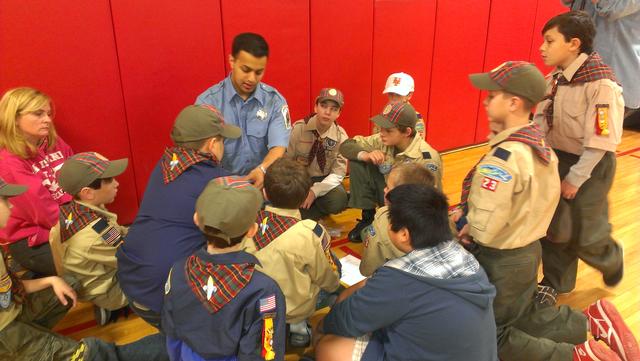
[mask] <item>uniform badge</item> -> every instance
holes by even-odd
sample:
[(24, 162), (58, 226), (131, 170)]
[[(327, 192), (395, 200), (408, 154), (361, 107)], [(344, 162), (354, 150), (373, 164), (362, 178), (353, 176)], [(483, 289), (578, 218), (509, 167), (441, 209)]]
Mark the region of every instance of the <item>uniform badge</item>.
[(260, 313), (264, 313), (274, 311), (276, 308), (276, 299), (275, 294), (274, 294), (265, 298), (261, 298), (259, 301), (259, 309)]
[(426, 166), (427, 169), (433, 172), (437, 172), (438, 170), (438, 166), (432, 163), (427, 163)]
[(478, 172), (482, 175), (489, 178), (502, 182), (507, 183), (513, 178), (511, 174), (507, 171), (499, 166), (487, 164), (483, 164), (478, 167)]
[(266, 231), (269, 227), (270, 226), (266, 223), (268, 222), (268, 218), (266, 216), (261, 222), (261, 226), (260, 224), (261, 230), (261, 235), (264, 235)]
[(268, 314), (263, 317), (262, 347), (261, 355), (264, 360), (274, 360), (276, 355), (273, 347), (274, 327), (273, 322), (274, 314)]
[(256, 117), (260, 120), (262, 121), (266, 119), (267, 115), (267, 113), (264, 109), (260, 108), (256, 113)]
[(385, 175), (389, 173), (390, 172), (392, 168), (392, 164), (384, 163), (379, 165), (378, 166), (379, 170), (381, 174)]
[(338, 142), (332, 139), (326, 138), (324, 140), (324, 145), (326, 149), (334, 149)]
[(604, 136), (611, 134), (608, 128), (609, 108), (609, 104), (596, 104), (596, 122), (595, 131), (597, 135), (606, 135)]
[(337, 93), (336, 89), (333, 89), (333, 88), (329, 90), (328, 93), (331, 96), (336, 96), (337, 94)]
[(386, 115), (390, 113), (392, 109), (392, 105), (390, 104), (388, 104), (383, 110), (383, 115)]
[(5, 273), (0, 280), (0, 309), (5, 309), (9, 307), (11, 303), (11, 297), (12, 293), (11, 292), (12, 282), (10, 277), (8, 273)]
[(172, 170), (178, 165), (179, 161), (176, 153), (173, 153), (172, 156), (172, 160), (170, 162), (170, 169)]
[(215, 293), (217, 291), (217, 287), (214, 284), (213, 278), (210, 274), (207, 281), (207, 283), (204, 287), (203, 285), (203, 290), (205, 291), (207, 296), (207, 300), (210, 300), (214, 292)]
[(481, 188), (489, 190), (495, 192), (496, 189), (499, 182), (496, 180), (486, 177), (484, 177), (481, 184)]
[(291, 121), (289, 111), (289, 109), (287, 105), (283, 105), (281, 109), (282, 117), (283, 115), (284, 124), (286, 129), (291, 129)]
[(73, 217), (72, 213), (69, 213), (69, 214), (65, 220), (64, 222), (65, 224), (65, 229), (69, 229), (73, 222)]

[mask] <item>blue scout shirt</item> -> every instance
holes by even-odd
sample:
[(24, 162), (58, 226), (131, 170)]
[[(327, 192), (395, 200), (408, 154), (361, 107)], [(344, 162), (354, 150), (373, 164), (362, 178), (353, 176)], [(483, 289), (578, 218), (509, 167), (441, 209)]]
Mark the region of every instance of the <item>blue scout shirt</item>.
[(246, 175), (260, 164), (270, 149), (277, 146), (287, 147), (290, 133), (291, 125), (288, 107), (284, 98), (276, 89), (263, 83), (259, 83), (252, 95), (245, 101), (238, 95), (231, 82), (229, 75), (224, 80), (204, 91), (196, 100), (196, 104), (207, 104), (212, 105), (221, 111), (224, 117), (225, 123), (238, 126), (244, 131), (239, 139), (225, 139), (225, 156), (222, 163), (224, 168), (233, 174)]
[[(162, 315), (162, 327), (167, 336), (167, 348), (171, 360), (284, 360), (286, 325), (285, 317), (286, 313), (284, 296), (275, 281), (258, 270), (254, 270), (249, 282), (232, 298), (215, 312), (210, 310), (203, 299), (197, 297), (188, 280), (187, 273), (194, 274), (187, 260), (181, 260), (174, 265), (165, 286), (166, 293)], [(258, 260), (252, 255), (243, 251), (220, 254), (210, 254), (203, 248), (196, 252), (195, 256), (204, 268), (207, 264), (224, 265), (259, 264)], [(213, 293), (220, 292), (223, 283), (216, 280)], [(201, 278), (203, 283), (208, 276), (206, 272)], [(268, 345), (265, 350), (265, 341)]]
[(151, 175), (137, 216), (130, 228), (124, 242), (117, 251), (118, 267), (117, 275), (121, 288), (128, 297), (158, 313), (161, 311), (163, 300), (163, 287), (170, 268), (175, 261), (186, 257), (202, 247), (206, 242), (201, 232), (193, 222), (196, 200), (208, 182), (214, 178), (230, 175), (226, 171), (208, 160), (193, 165), (172, 182), (164, 184), (160, 160)]

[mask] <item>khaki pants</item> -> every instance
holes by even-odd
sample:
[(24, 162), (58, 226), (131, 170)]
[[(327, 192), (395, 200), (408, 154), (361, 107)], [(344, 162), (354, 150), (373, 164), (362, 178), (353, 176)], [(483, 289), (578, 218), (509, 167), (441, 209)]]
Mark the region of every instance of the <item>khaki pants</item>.
[(366, 162), (356, 161), (350, 161), (349, 165), (350, 169), (350, 188), (349, 207), (363, 209), (375, 209), (376, 207), (384, 204), (384, 190), (386, 183), (384, 176), (379, 170), (378, 166)]
[(493, 306), (496, 320), (499, 358), (503, 361), (518, 360), (539, 361), (563, 361), (572, 360), (573, 346), (587, 341), (587, 324), (585, 315), (566, 306), (554, 307), (542, 307), (533, 301), (537, 285), (537, 270), (540, 263), (541, 251), (540, 243), (537, 241), (529, 245), (518, 249), (504, 250), (490, 248), (478, 245), (476, 256), (497, 291)]
[[(611, 187), (615, 173), (616, 163), (615, 154), (608, 151), (594, 169), (590, 178), (580, 188), (576, 196), (573, 200), (568, 201), (571, 215), (571, 236), (567, 243), (553, 243), (546, 239), (542, 241), (543, 251), (542, 255), (544, 278), (544, 283), (550, 285), (559, 292), (564, 293), (572, 291), (575, 287), (578, 263), (578, 259), (599, 270), (605, 277), (615, 274), (623, 265), (622, 247), (611, 238), (611, 228), (608, 215), (608, 193)], [(570, 167), (578, 161), (579, 156), (556, 150), (559, 160), (559, 171), (561, 180), (569, 173)]]

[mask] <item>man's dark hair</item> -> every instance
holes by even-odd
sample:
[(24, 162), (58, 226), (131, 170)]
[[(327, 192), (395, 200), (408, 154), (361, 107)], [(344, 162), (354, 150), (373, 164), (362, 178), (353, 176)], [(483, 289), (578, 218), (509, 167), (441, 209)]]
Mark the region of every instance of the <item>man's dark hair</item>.
[(264, 180), (264, 186), (267, 197), (274, 207), (288, 209), (298, 209), (306, 198), (311, 187), (312, 183), (311, 179), (306, 167), (305, 167), (293, 160), (286, 158), (280, 158), (273, 163), (267, 170)]
[(232, 46), (232, 56), (236, 57), (240, 51), (245, 51), (257, 58), (268, 57), (269, 55), (269, 49), (268, 45), (266, 41), (261, 35), (254, 33), (241, 33), (236, 36), (233, 41)]
[(593, 51), (593, 44), (596, 33), (595, 25), (591, 17), (585, 11), (570, 11), (555, 16), (546, 23), (542, 30), (542, 36), (549, 30), (556, 27), (563, 36), (566, 42), (569, 42), (572, 38), (576, 38), (581, 41), (580, 52), (582, 53), (591, 54)]
[(421, 249), (435, 246), (443, 242), (453, 239), (449, 226), (447, 197), (434, 187), (414, 184), (404, 184), (396, 187), (386, 195), (389, 202), (389, 222), (393, 231), (397, 232), (404, 228), (408, 229), (411, 239), (411, 246), (415, 249)]
[(241, 242), (246, 234), (236, 237), (230, 239), (231, 243), (224, 239), (217, 236), (216, 235), (220, 233), (219, 229), (205, 225), (202, 231), (208, 243), (212, 245), (216, 248), (226, 248), (231, 247)]

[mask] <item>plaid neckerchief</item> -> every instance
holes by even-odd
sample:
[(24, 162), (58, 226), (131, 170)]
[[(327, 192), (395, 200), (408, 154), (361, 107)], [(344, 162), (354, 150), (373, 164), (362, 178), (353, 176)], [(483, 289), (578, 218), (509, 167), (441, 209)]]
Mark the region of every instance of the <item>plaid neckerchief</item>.
[(265, 247), (299, 221), (299, 220), (293, 217), (284, 216), (265, 210), (260, 210), (257, 216), (257, 220), (259, 229), (253, 239), (257, 250), (259, 250)]
[(185, 264), (185, 270), (186, 278), (192, 291), (210, 313), (216, 313), (221, 309), (229, 302), (250, 282), (256, 265), (251, 263), (233, 264), (218, 264), (207, 262), (201, 259), (196, 255), (192, 255), (187, 260)]
[(101, 217), (96, 211), (75, 201), (73, 201), (63, 204), (60, 208), (59, 218), (61, 242), (65, 242), (78, 232), (80, 231), (97, 219)]
[[(521, 142), (530, 146), (536, 155), (545, 165), (550, 163), (551, 155), (551, 149), (544, 141), (544, 136), (543, 132), (538, 125), (532, 123), (522, 128), (508, 136), (506, 139), (499, 143), (494, 144), (492, 148), (497, 147), (500, 143), (508, 141), (516, 141)], [(467, 203), (474, 174), (478, 164), (484, 159), (484, 155), (466, 175), (463, 181), (461, 197), (461, 201), (459, 206), (463, 211), (464, 215), (468, 213), (468, 205)]]
[[(320, 137), (320, 135), (318, 131), (314, 129), (313, 132), (315, 138), (312, 147), (308, 156), (308, 162), (310, 165), (315, 157), (316, 159), (320, 170), (324, 172), (324, 170), (326, 163), (326, 156), (325, 151), (324, 144)], [(303, 119), (306, 125), (312, 117), (317, 114), (313, 112)]]
[(166, 148), (162, 157), (161, 164), (164, 184), (167, 184), (173, 181), (189, 168), (193, 165), (210, 159), (216, 165), (219, 163), (215, 156), (209, 153), (205, 153), (195, 150), (178, 146), (175, 146), (170, 148)]
[(440, 279), (452, 279), (471, 276), (477, 273), (480, 269), (480, 265), (473, 255), (467, 251), (455, 240), (451, 240), (438, 244), (437, 246), (415, 250), (402, 257), (386, 262), (384, 266), (397, 269), (407, 273), (421, 277), (426, 277)]
[(553, 126), (554, 100), (558, 86), (563, 86), (590, 82), (603, 79), (608, 79), (614, 82), (618, 82), (611, 68), (603, 62), (600, 56), (597, 52), (593, 52), (578, 69), (570, 81), (567, 80), (560, 72), (554, 75), (553, 85), (550, 93), (543, 100), (550, 100), (547, 107), (544, 110), (544, 117), (550, 130)]

